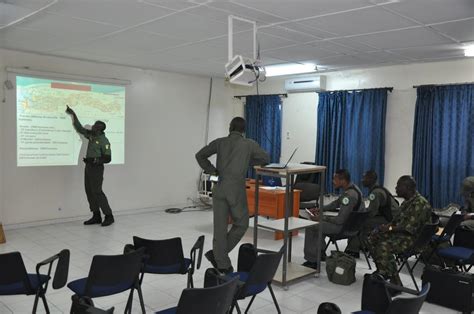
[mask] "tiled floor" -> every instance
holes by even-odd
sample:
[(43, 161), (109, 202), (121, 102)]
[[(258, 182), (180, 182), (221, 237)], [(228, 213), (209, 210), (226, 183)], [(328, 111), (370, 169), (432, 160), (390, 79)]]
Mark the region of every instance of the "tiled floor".
[[(116, 224), (106, 228), (98, 226), (84, 226), (81, 221), (5, 231), (8, 243), (0, 245), (0, 252), (21, 251), (28, 271), (33, 272), (37, 263), (65, 248), (71, 249), (71, 259), (69, 281), (87, 276), (93, 254), (116, 254), (121, 253), (125, 244), (131, 242), (133, 235), (154, 239), (166, 238), (178, 236), (182, 237), (186, 256), (198, 235), (206, 235), (205, 250), (210, 249), (212, 240), (212, 211), (193, 211), (176, 214), (168, 214), (158, 209), (154, 212), (116, 216)], [(291, 285), (287, 291), (276, 285), (274, 290), (283, 313), (316, 313), (319, 303), (329, 301), (338, 304), (344, 314), (360, 309), (361, 290), (363, 274), (369, 271), (364, 259), (357, 261), (357, 281), (349, 286), (336, 285), (328, 281), (324, 269), (319, 278), (312, 277)], [(186, 285), (186, 275), (146, 275), (143, 284), (144, 300), (149, 313), (176, 305), (182, 290)], [(0, 296), (0, 313), (31, 313), (34, 298), (23, 296)], [(72, 292), (66, 288), (55, 290), (50, 289), (46, 295), (52, 313), (69, 313)], [(125, 292), (114, 296), (94, 299), (97, 306), (103, 308), (116, 307), (115, 313), (122, 313), (128, 296)], [(254, 301), (250, 313), (276, 313), (269, 291), (264, 291)], [(274, 241), (272, 234), (266, 231), (259, 231), (259, 246), (276, 250), (282, 245), (282, 241)], [(293, 262), (303, 263), (302, 253), (304, 234), (300, 234), (293, 242)], [(448, 309), (427, 303), (422, 307), (422, 313), (456, 313)], [(211, 265), (203, 258), (203, 265), (195, 275), (196, 287), (202, 286), (204, 270)], [(252, 229), (250, 227), (242, 242), (252, 242)], [(402, 281), (409, 287), (411, 282), (408, 275), (402, 274)], [(139, 302), (135, 299), (133, 311), (139, 313)], [(237, 248), (231, 254), (235, 266), (237, 259)], [(244, 307), (249, 301), (242, 301), (240, 305)], [(44, 312), (40, 303), (40, 312)]]

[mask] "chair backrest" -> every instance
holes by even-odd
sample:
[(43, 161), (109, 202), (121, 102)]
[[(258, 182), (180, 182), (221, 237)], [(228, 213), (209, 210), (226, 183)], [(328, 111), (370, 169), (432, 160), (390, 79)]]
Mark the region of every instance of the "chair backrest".
[(281, 259), (283, 255), (284, 245), (278, 252), (272, 253), (266, 253), (258, 255), (249, 273), (248, 278), (245, 283), (241, 290), (240, 294), (247, 295), (251, 295), (250, 291), (255, 291), (255, 287), (261, 286), (266, 287), (266, 285), (272, 281), (275, 274), (280, 263)]
[(386, 313), (389, 314), (397, 314), (401, 313), (408, 314), (418, 314), (425, 300), (430, 289), (430, 283), (426, 283), (423, 287), (421, 291), (418, 295), (407, 297), (406, 296), (393, 298), (390, 303)]
[(0, 285), (7, 285), (15, 283), (22, 282), (25, 288), (30, 293), (32, 290), (31, 286), (23, 260), (19, 252), (9, 252), (11, 253), (0, 254)]
[(459, 214), (455, 212), (455, 213), (452, 214), (443, 230), (442, 234), (439, 236), (442, 238), (448, 240), (453, 236), (456, 229), (461, 223), (464, 219), (464, 215), (460, 214)]
[(341, 229), (341, 234), (350, 233), (356, 233), (360, 231), (363, 227), (365, 222), (369, 216), (369, 212), (365, 211), (362, 212), (358, 211), (352, 211)]
[(68, 276), (69, 265), (70, 257), (70, 252), (68, 249), (64, 249), (58, 253), (58, 261), (56, 267), (55, 273), (53, 279), (52, 285), (53, 289), (59, 289), (65, 286), (67, 282)]
[(145, 248), (145, 252), (148, 256), (147, 264), (157, 266), (166, 266), (180, 264), (183, 271), (185, 267), (184, 260), (184, 255), (183, 251), (181, 238), (178, 237), (174, 238), (159, 240), (155, 240), (145, 239), (135, 236), (133, 238), (134, 245), (136, 249)]
[[(308, 174), (298, 174), (295, 179), (295, 184), (298, 183), (304, 182), (307, 183), (314, 183), (319, 184), (319, 174), (317, 173), (310, 173)], [(312, 162), (301, 162), (301, 164), (310, 165), (316, 165), (316, 163)]]
[(107, 256), (103, 255), (98, 255), (94, 256), (92, 262), (86, 284), (84, 295), (91, 295), (92, 289), (98, 286), (116, 286), (120, 285), (125, 290), (134, 286), (137, 281), (143, 265), (143, 258), (145, 249), (141, 248), (129, 253), (121, 255), (111, 255)]
[(430, 242), (433, 236), (436, 232), (438, 227), (438, 222), (434, 222), (436, 223), (429, 223), (424, 225), (421, 231), (418, 236), (415, 240), (411, 248), (406, 252), (405, 256), (409, 256), (420, 253), (420, 252), (424, 250), (427, 245), (429, 245)]
[(176, 312), (178, 314), (200, 314), (204, 313), (209, 314), (222, 314), (227, 313), (232, 304), (237, 289), (238, 279), (234, 278), (220, 285), (207, 288), (192, 288), (184, 289), (179, 300)]
[[(191, 265), (191, 271), (194, 271), (194, 269), (199, 269), (201, 265), (205, 236), (201, 235), (197, 240), (193, 246), (190, 252), (190, 257), (192, 262)], [(196, 254), (197, 256), (197, 261), (196, 258)]]

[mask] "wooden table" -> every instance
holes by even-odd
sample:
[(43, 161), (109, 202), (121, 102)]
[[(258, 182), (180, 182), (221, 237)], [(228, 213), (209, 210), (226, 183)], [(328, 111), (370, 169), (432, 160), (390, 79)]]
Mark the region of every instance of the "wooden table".
[[(286, 207), (285, 198), (286, 193), (284, 189), (266, 189), (263, 187), (259, 187), (259, 203), (258, 214), (261, 216), (272, 217), (270, 218), (280, 219), (285, 217), (285, 211)], [(250, 180), (247, 184), (248, 187), (246, 191), (249, 211), (249, 215), (254, 215), (255, 211), (255, 183)], [(291, 216), (295, 217), (299, 217), (299, 205), (301, 190), (293, 190), (293, 203)], [(275, 240), (283, 239), (284, 235), (282, 231), (275, 231)], [(293, 236), (298, 235), (298, 230), (292, 232)]]

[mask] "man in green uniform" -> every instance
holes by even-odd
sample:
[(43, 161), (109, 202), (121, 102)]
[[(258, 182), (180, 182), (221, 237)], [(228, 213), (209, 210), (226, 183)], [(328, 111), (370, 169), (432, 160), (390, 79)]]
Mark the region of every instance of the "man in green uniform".
[(398, 275), (395, 254), (399, 254), (405, 252), (413, 243), (421, 231), (424, 225), (431, 222), (431, 207), (428, 201), (416, 191), (416, 183), (413, 177), (407, 175), (399, 178), (396, 188), (396, 194), (406, 200), (401, 204), (399, 215), (389, 224), (379, 226), (369, 237), (369, 247), (378, 272), (393, 283), (401, 285), (401, 281)]
[[(93, 214), (92, 218), (84, 222), (85, 225), (100, 224), (103, 226), (108, 226), (114, 223), (114, 218), (106, 196), (102, 189), (104, 168), (104, 164), (111, 162), (111, 153), (110, 144), (104, 133), (107, 125), (101, 121), (96, 121), (90, 130), (84, 128), (79, 121), (74, 111), (68, 105), (66, 111), (73, 119), (73, 124), (77, 132), (81, 134), (88, 139), (88, 143), (86, 157), (82, 159), (86, 163), (85, 170), (85, 189), (90, 208)], [(105, 216), (103, 222), (100, 212), (100, 208)]]
[(461, 225), (468, 229), (474, 230), (474, 176), (470, 176), (465, 178), (462, 183), (461, 192), (464, 199), (465, 203), (464, 209), (466, 210), (465, 221), (462, 222)]
[[(244, 235), (248, 227), (249, 219), (245, 180), (249, 166), (268, 164), (269, 156), (255, 141), (244, 138), (245, 126), (245, 120), (238, 116), (231, 121), (229, 130), (230, 134), (226, 137), (216, 139), (196, 153), (196, 160), (205, 173), (219, 176), (218, 182), (214, 187), (212, 193), (213, 202), (214, 224), (213, 250), (206, 253), (206, 257), (223, 273), (233, 272), (232, 264), (229, 258), (228, 254), (238, 243)], [(216, 166), (212, 165), (208, 158), (217, 153)], [(231, 216), (233, 223), (229, 233), (227, 229), (229, 215)]]
[[(317, 269), (317, 254), (321, 249), (321, 260), (325, 260), (324, 243), (324, 238), (328, 235), (338, 234), (349, 217), (352, 211), (356, 211), (363, 210), (362, 194), (358, 186), (351, 182), (350, 172), (345, 169), (338, 169), (333, 176), (333, 185), (336, 189), (341, 188), (344, 190), (343, 194), (336, 200), (327, 205), (323, 206), (320, 210), (316, 209), (311, 210), (312, 215), (310, 216), (311, 220), (319, 221), (319, 216), (321, 212), (339, 209), (338, 215), (334, 217), (322, 215), (320, 224), (315, 226), (309, 227), (305, 229), (304, 257), (306, 261), (302, 265), (307, 267)], [(319, 228), (322, 228), (322, 248), (319, 247)]]
[[(380, 225), (389, 223), (398, 213), (399, 203), (386, 188), (377, 184), (377, 175), (375, 171), (371, 170), (365, 172), (362, 179), (363, 186), (369, 189), (369, 205), (366, 210), (369, 212), (367, 220), (365, 221), (363, 229), (361, 233), (361, 240), (365, 243), (367, 243), (367, 237), (374, 228)], [(349, 239), (345, 252), (346, 253), (354, 257), (358, 258), (361, 245), (357, 236)]]

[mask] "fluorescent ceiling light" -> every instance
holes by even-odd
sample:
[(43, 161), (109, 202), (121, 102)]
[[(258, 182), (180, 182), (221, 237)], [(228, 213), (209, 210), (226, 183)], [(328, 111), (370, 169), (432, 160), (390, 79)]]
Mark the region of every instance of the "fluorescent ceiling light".
[(464, 49), (464, 53), (466, 57), (474, 57), (474, 43), (473, 45), (465, 46)]
[(265, 67), (266, 76), (268, 77), (286, 75), (298, 74), (316, 72), (318, 67), (314, 64), (289, 63), (287, 64), (281, 64), (266, 66)]

